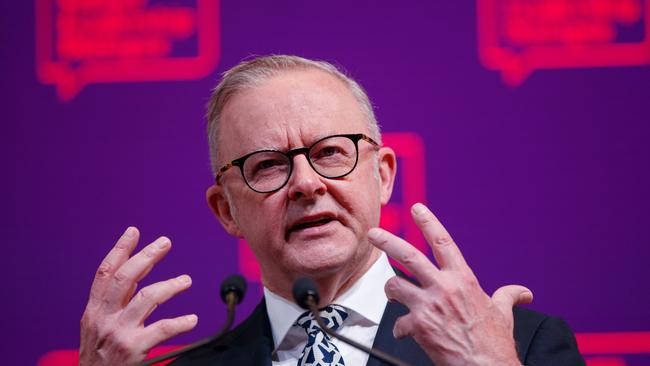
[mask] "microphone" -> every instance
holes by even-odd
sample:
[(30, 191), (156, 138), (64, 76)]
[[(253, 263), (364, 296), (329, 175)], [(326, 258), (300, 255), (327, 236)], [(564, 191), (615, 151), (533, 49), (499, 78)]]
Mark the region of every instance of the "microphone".
[(294, 282), (292, 291), (294, 299), (298, 305), (303, 308), (311, 311), (320, 328), (327, 334), (344, 342), (386, 363), (396, 366), (412, 366), (378, 349), (367, 347), (345, 336), (339, 334), (333, 331), (324, 324), (320, 316), (318, 315), (319, 311), (317, 306), (319, 301), (319, 295), (317, 287), (312, 279), (305, 277), (301, 277)]
[[(240, 275), (231, 275), (224, 280), (221, 285), (220, 292), (221, 298), (224, 303), (228, 304), (232, 301), (236, 301), (236, 304), (240, 304), (243, 299), (247, 289), (247, 284), (245, 279)], [(234, 299), (230, 299), (229, 296), (234, 296)]]
[(242, 302), (247, 289), (247, 284), (245, 279), (240, 275), (235, 274), (228, 277), (221, 283), (220, 294), (222, 300), (227, 306), (227, 318), (225, 323), (221, 329), (213, 336), (196, 342), (186, 347), (160, 356), (143, 361), (139, 366), (148, 366), (182, 355), (202, 346), (215, 341), (222, 337), (231, 327), (234, 321), (235, 315), (235, 307)]

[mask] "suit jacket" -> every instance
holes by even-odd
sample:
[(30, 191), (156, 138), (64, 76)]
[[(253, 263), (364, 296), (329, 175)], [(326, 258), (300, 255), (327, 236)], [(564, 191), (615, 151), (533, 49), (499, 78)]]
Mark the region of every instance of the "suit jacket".
[[(271, 328), (264, 299), (249, 317), (219, 341), (199, 348), (181, 357), (172, 363), (173, 366), (227, 366), (272, 366), (271, 354), (274, 348)], [(576, 341), (572, 332), (563, 320), (520, 308), (514, 308), (514, 335), (519, 356), (522, 364), (529, 366), (538, 365), (569, 366), (585, 364), (577, 349)], [(406, 307), (396, 302), (388, 302), (383, 316), (373, 346), (414, 365), (433, 365), (432, 362), (411, 337), (396, 341), (392, 334), (393, 325), (398, 317), (409, 312)], [(366, 366), (385, 366), (386, 364), (371, 356)]]

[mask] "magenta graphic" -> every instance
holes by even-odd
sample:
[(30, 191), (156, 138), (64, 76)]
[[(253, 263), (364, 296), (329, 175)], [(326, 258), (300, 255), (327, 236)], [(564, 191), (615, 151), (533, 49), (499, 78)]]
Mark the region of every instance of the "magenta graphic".
[(650, 8), (646, 0), (477, 0), (478, 44), (480, 59), (486, 68), (500, 71), (505, 83), (514, 86), (521, 84), (536, 70), (541, 69), (646, 65), (650, 63)]
[(91, 1), (85, 0), (36, 0), (36, 65), (38, 77), (42, 83), (56, 85), (58, 97), (62, 100), (71, 100), (89, 83), (131, 82), (198, 79), (209, 75), (217, 65), (219, 54), (219, 0), (196, 0), (192, 6), (165, 5), (159, 1), (149, 7), (146, 0)]
[[(627, 363), (624, 356), (646, 356), (650, 355), (650, 332), (630, 332), (628, 333), (578, 333), (576, 335), (581, 353), (585, 356), (587, 366), (627, 366), (633, 364)], [(78, 364), (78, 350), (61, 350), (49, 352), (40, 359), (37, 366), (74, 366)], [(154, 348), (149, 354), (149, 357), (155, 357), (180, 348), (184, 346), (163, 346)], [(171, 362), (170, 360), (159, 364), (162, 365)]]

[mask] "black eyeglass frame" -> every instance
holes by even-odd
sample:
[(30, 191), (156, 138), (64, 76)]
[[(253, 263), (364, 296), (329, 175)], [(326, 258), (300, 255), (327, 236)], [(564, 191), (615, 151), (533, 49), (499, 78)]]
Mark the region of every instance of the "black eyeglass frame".
[[(364, 134), (360, 133), (358, 134), (337, 134), (324, 137), (314, 142), (308, 147), (295, 148), (285, 152), (277, 150), (269, 149), (257, 150), (231, 161), (223, 166), (219, 169), (215, 178), (215, 183), (220, 185), (220, 179), (227, 170), (235, 166), (239, 167), (243, 180), (250, 189), (258, 193), (270, 193), (282, 189), (288, 182), (291, 176), (293, 169), (293, 157), (300, 155), (305, 155), (310, 166), (316, 173), (325, 178), (332, 179), (336, 179), (344, 177), (350, 174), (357, 166), (359, 158), (359, 150), (358, 143), (361, 139), (371, 144), (377, 149), (381, 146), (371, 138)], [(354, 163), (350, 170), (344, 174), (336, 176), (327, 176), (319, 172), (314, 166), (308, 154), (312, 148), (324, 140), (336, 137), (346, 137), (353, 141), (355, 146), (356, 158)], [(252, 156), (262, 152), (274, 152), (283, 154), (288, 158), (289, 164), (289, 169), (286, 180), (277, 188), (267, 191), (261, 191), (252, 187), (247, 180), (243, 169), (245, 161)]]

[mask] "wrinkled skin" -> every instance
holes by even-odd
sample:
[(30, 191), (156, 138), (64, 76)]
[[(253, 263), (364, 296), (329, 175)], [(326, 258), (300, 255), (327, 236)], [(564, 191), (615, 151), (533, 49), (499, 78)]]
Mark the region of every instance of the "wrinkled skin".
[(147, 246), (134, 256), (129, 257), (138, 243), (139, 233), (136, 228), (129, 227), (102, 262), (97, 271), (91, 288), (89, 300), (81, 320), (81, 336), (79, 365), (135, 365), (141, 362), (152, 347), (180, 333), (191, 330), (197, 323), (197, 315), (187, 315), (172, 319), (163, 319), (144, 327), (144, 321), (155, 308), (191, 285), (191, 278), (186, 275), (149, 285), (143, 288), (134, 296), (138, 282), (151, 270), (153, 266), (167, 254), (171, 248), (171, 241), (163, 236)]
[(409, 308), (410, 312), (397, 320), (393, 332), (396, 338), (413, 337), (436, 365), (520, 365), (516, 352), (513, 334), (513, 316), (512, 309), (513, 305), (531, 303), (533, 294), (523, 286), (513, 285), (501, 287), (490, 297), (481, 288), (476, 278), (464, 259), (458, 247), (437, 218), (423, 204), (415, 204), (412, 209), (413, 218), (430, 245), (438, 266), (431, 263), (425, 255), (404, 240), (378, 228), (373, 229), (368, 233), (371, 243), (405, 266), (418, 279), (419, 287), (402, 278), (394, 277), (386, 282), (385, 289), (388, 298), (400, 302)]

